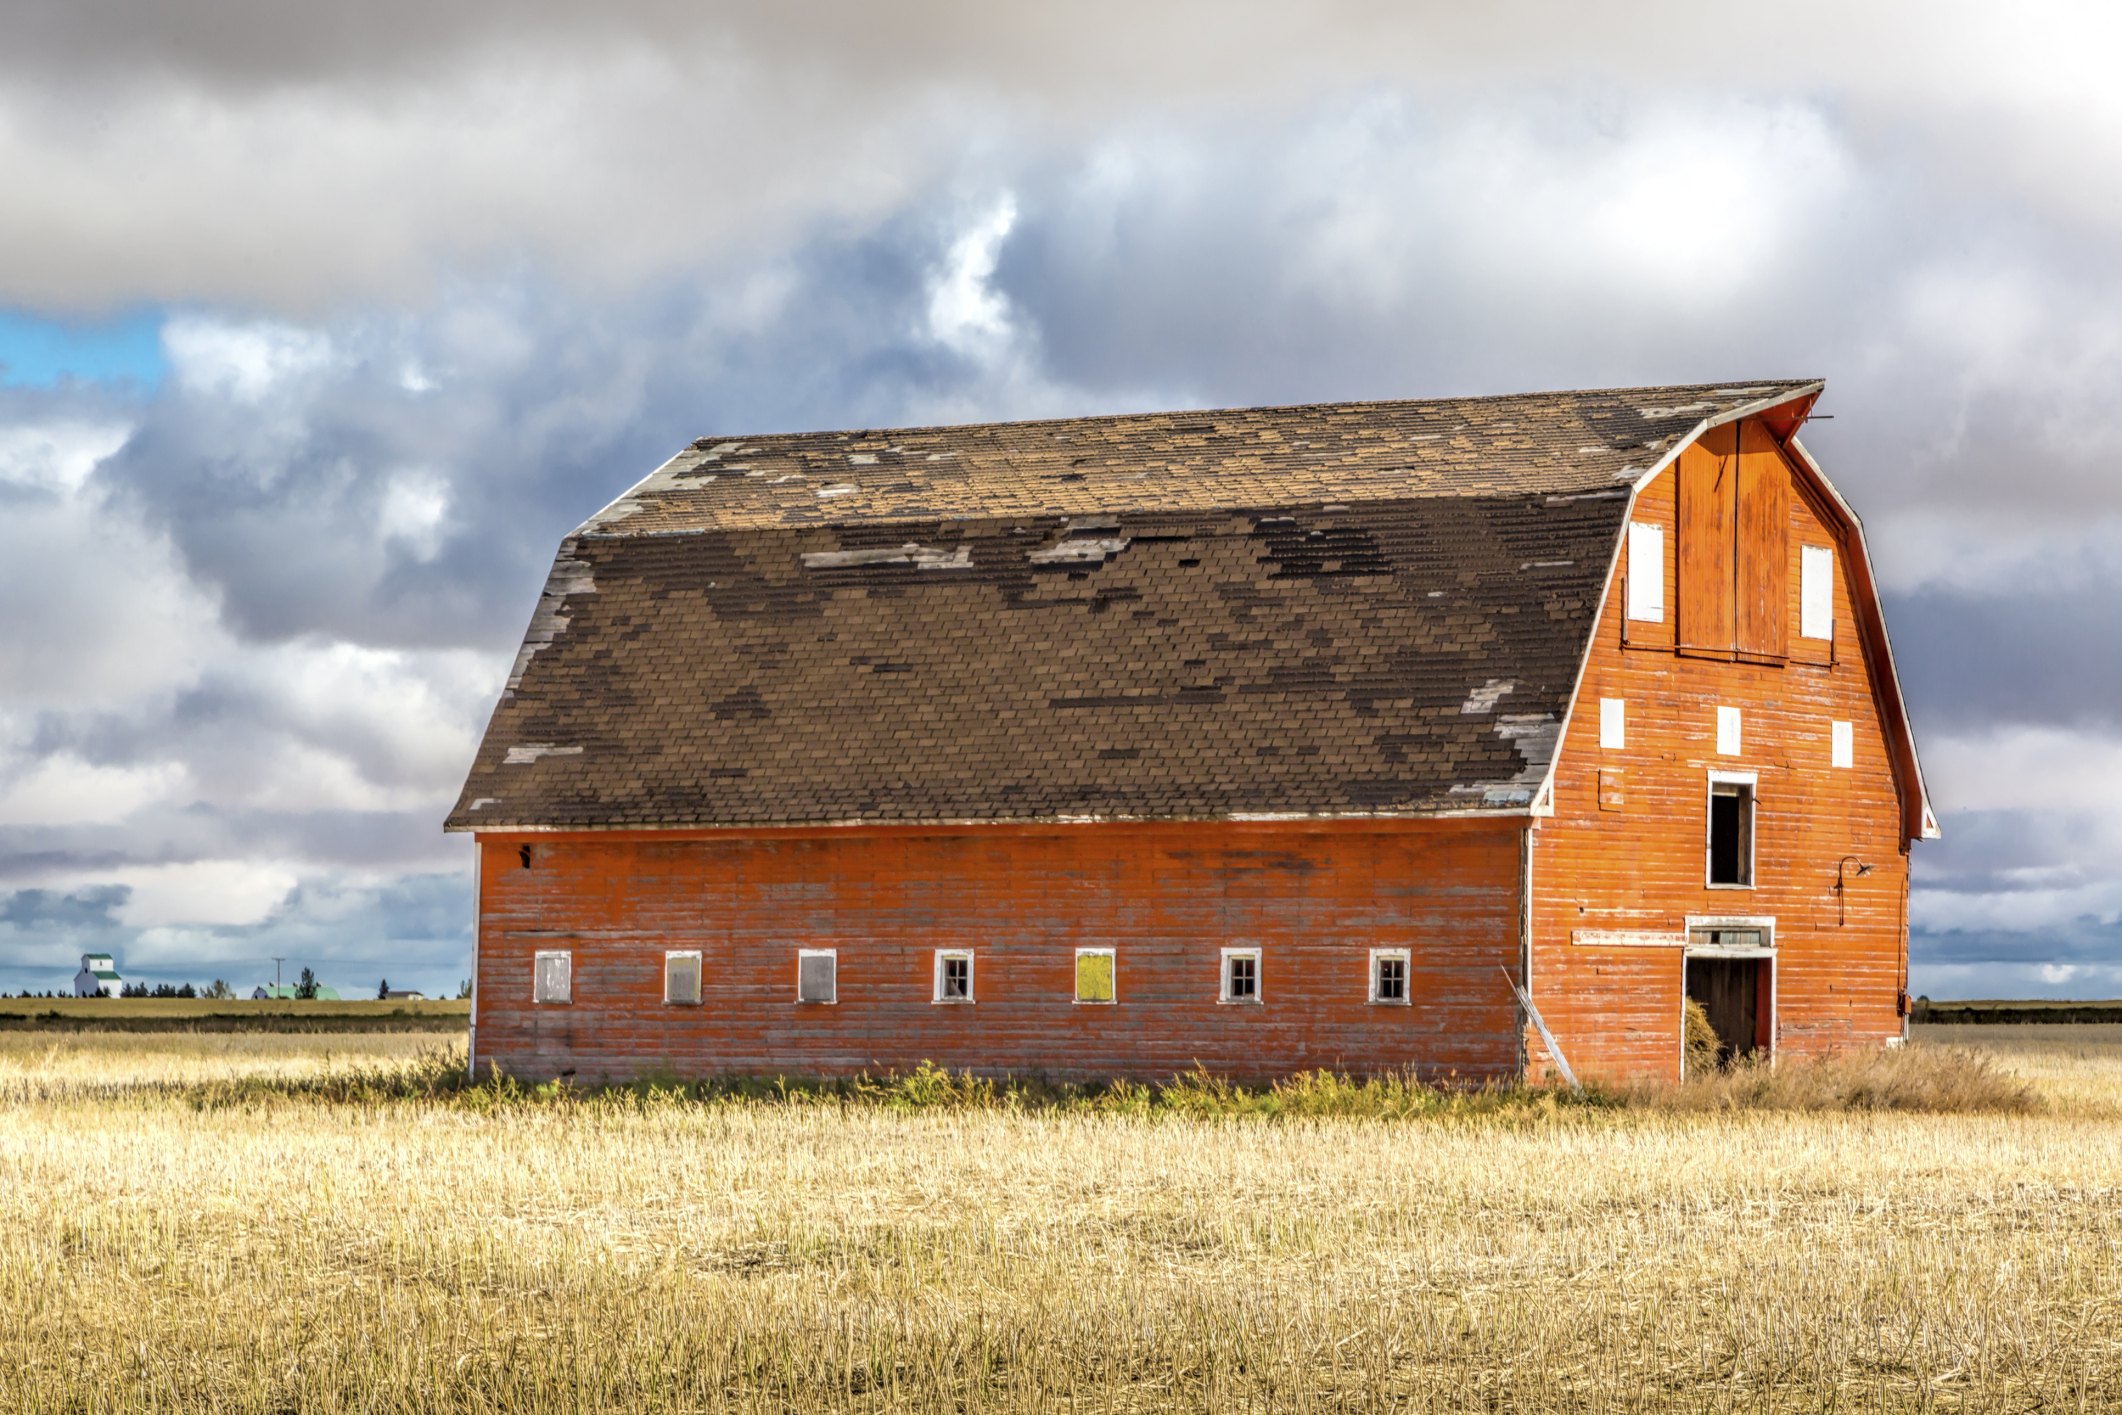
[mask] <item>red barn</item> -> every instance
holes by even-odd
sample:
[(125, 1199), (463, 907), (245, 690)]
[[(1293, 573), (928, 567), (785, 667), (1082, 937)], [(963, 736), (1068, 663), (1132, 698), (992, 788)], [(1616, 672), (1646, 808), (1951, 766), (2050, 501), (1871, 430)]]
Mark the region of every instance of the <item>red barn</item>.
[(1158, 1078), (1195, 1068), (1250, 1078), (1314, 1068), (1486, 1077), (1549, 1073), (1675, 1075), (1687, 996), (1699, 998), (1731, 1050), (1796, 1054), (1891, 1043), (1904, 1033), (1908, 845), (1934, 832), (1858, 521), (1795, 437), (1823, 385), (1794, 381), (699, 440), (566, 538), (449, 827), (477, 835), (474, 1065), (527, 1077), (859, 1072), (935, 1064), (992, 1073)]

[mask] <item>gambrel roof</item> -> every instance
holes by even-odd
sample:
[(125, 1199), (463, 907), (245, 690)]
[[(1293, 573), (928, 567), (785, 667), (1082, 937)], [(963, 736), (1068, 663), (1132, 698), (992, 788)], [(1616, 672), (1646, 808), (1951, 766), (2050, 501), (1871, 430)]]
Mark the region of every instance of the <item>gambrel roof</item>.
[(453, 829), (651, 827), (1527, 812), (1539, 803), (1635, 487), (1708, 426), (1758, 412), (1796, 424), (1822, 386), (1816, 379), (1757, 383), (1084, 418), (994, 425), (710, 438), (698, 441), (567, 537), (449, 826)]

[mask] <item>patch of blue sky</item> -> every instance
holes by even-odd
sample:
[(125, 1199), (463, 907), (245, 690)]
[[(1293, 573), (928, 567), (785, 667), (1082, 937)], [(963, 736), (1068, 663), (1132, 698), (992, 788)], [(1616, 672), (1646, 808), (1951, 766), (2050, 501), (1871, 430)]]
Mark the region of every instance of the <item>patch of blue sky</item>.
[(162, 313), (154, 309), (139, 309), (98, 321), (58, 320), (0, 306), (0, 385), (48, 389), (73, 380), (149, 392), (159, 385), (168, 370), (161, 337)]

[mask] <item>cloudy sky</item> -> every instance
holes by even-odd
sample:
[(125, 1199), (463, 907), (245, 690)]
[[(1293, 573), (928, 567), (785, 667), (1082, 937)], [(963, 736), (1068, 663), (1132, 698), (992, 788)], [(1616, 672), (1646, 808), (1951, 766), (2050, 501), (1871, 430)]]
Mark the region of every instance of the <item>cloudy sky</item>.
[(274, 954), (344, 987), (452, 988), (468, 970), (468, 846), (439, 831), (560, 535), (690, 438), (715, 433), (1215, 405), (1812, 375), (1830, 382), (1808, 442), (1867, 520), (1945, 840), (1917, 849), (1913, 986), (1936, 996), (2122, 993), (2122, 235), (2122, 28), (2103, 6), (1279, 3), (881, 4), (373, 0), (363, 6), (7, 0), (0, 4), (0, 873), (0, 988), (65, 986), (83, 948), (107, 948), (144, 980), (269, 979)]

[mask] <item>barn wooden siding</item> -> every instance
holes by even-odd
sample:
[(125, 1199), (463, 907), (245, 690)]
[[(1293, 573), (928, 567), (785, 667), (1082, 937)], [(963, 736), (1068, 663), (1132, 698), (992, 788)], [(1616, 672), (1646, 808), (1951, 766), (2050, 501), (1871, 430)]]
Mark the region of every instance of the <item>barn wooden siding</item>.
[[(1631, 519), (1664, 528), (1664, 622), (1626, 621), (1626, 555), (1619, 561), (1555, 771), (1553, 815), (1535, 828), (1532, 855), (1531, 994), (1579, 1074), (1675, 1076), (1679, 1070), (1684, 925), (1688, 916), (1772, 916), (1775, 922), (1775, 1050), (1787, 1056), (1882, 1042), (1901, 1035), (1908, 876), (1904, 821), (1876, 679), (1884, 665), (1868, 661), (1850, 586), (1852, 544), (1763, 429), (1754, 423), (1710, 432), (1640, 493)], [(1713, 769), (1758, 772), (1754, 888), (1712, 888), (1704, 884), (1708, 773)], [(1833, 640), (1822, 643), (1800, 637), (1801, 546), (1834, 548)], [(1601, 750), (1600, 699), (1625, 700), (1625, 748)], [(1847, 924), (1837, 922), (1836, 865), (1847, 854), (1875, 867), (1847, 884)], [(1717, 707), (1741, 709), (1741, 753), (1717, 753)], [(1690, 541), (1681, 517), (1699, 526), (1738, 526), (1734, 552)], [(1831, 721), (1853, 723), (1854, 766), (1830, 766)], [(1534, 1075), (1548, 1071), (1546, 1051), (1530, 1033), (1527, 1050)]]
[[(929, 1061), (976, 1072), (1163, 1079), (1195, 1068), (1253, 1079), (1316, 1067), (1483, 1078), (1511, 1075), (1520, 1067), (1519, 1018), (1500, 968), (1518, 969), (1522, 820), (1447, 821), (1122, 823), (974, 828), (869, 827), (733, 832), (482, 833), (474, 1065), (524, 1077), (878, 1072)], [(839, 1003), (825, 1007), (794, 1002), (798, 947), (838, 949)], [(1103, 1006), (1072, 1001), (1076, 948), (1116, 949), (1118, 1002)], [(1221, 947), (1261, 947), (1261, 1005), (1218, 1003)], [(975, 949), (973, 1006), (932, 1002), (932, 957), (938, 946)], [(1409, 949), (1411, 1006), (1368, 1003), (1370, 948)], [(702, 1004), (692, 1008), (662, 1002), (664, 951), (698, 948), (704, 956)], [(534, 953), (559, 947), (574, 953), (571, 1003), (531, 1003)]]

